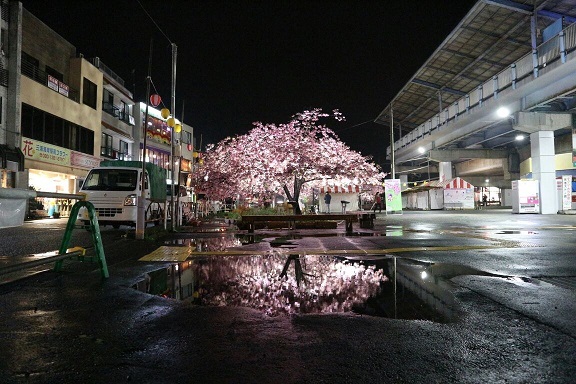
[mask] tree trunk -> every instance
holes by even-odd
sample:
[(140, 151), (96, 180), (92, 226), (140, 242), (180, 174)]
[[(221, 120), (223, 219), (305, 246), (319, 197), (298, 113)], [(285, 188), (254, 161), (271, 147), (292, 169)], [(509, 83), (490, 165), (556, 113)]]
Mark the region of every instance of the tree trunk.
[(302, 181), (295, 177), (294, 182), (294, 194), (292, 195), (286, 185), (283, 186), (284, 192), (285, 192), (288, 199), (288, 203), (292, 206), (293, 212), (293, 214), (297, 215), (301, 215), (303, 213), (302, 212), (298, 203), (299, 199), (300, 190), (302, 185)]

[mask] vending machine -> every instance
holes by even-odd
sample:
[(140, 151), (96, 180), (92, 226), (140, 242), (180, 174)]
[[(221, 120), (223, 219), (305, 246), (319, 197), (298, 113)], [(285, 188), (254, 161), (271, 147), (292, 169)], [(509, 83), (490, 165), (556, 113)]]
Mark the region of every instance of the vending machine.
[(540, 213), (539, 181), (538, 180), (512, 180), (512, 213)]

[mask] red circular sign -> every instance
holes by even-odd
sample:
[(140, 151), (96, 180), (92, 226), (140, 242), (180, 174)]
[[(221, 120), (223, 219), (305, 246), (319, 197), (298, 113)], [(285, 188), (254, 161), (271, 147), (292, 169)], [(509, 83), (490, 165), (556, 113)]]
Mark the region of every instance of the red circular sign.
[(150, 102), (152, 106), (156, 107), (161, 103), (161, 99), (160, 95), (156, 94), (152, 94), (150, 97)]

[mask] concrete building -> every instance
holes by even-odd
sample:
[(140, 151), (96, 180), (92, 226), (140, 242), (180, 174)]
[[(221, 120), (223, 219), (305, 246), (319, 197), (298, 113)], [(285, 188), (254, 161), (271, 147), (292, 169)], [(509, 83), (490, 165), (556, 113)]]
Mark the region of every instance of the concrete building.
[[(172, 177), (170, 162), (170, 157), (172, 153), (176, 156), (175, 167), (179, 170), (174, 177), (174, 181), (182, 185), (190, 186), (189, 176), (194, 168), (192, 166), (194, 158), (195, 147), (194, 143), (193, 128), (187, 124), (181, 123), (181, 132), (172, 134), (171, 128), (166, 124), (166, 119), (162, 118), (160, 110), (148, 105), (148, 121), (146, 143), (146, 161), (153, 163), (168, 170), (168, 176), (171, 181)], [(143, 129), (134, 129), (134, 141), (132, 149), (132, 153), (134, 153), (134, 160), (142, 160), (142, 149), (144, 145)], [(146, 104), (141, 102), (136, 105), (134, 112), (135, 127), (144, 127), (144, 122), (146, 118)], [(172, 149), (172, 140), (174, 140), (174, 146)]]
[[(9, 73), (19, 73), (20, 28), (14, 28), (9, 31), (10, 8), (7, 0), (1, 0), (0, 5), (0, 118), (0, 187), (12, 187), (16, 186), (18, 176), (18, 172), (24, 171), (24, 164), (23, 155), (20, 149), (20, 141), (16, 134), (19, 129), (19, 114), (13, 109), (17, 104), (17, 98), (18, 94), (14, 92), (9, 93), (8, 81), (11, 80), (11, 90), (19, 83), (19, 76), (15, 76), (9, 77)], [(16, 15), (18, 15), (18, 10), (14, 9)], [(10, 37), (9, 32), (14, 36)], [(14, 58), (9, 61), (9, 57)]]
[(89, 60), (93, 65), (100, 70), (103, 76), (102, 105), (101, 136), (101, 145), (99, 153), (102, 159), (125, 160), (133, 160), (133, 146), (134, 142), (133, 131), (135, 123), (133, 111), (134, 105), (133, 94), (126, 88), (124, 80), (108, 67), (97, 57)]
[[(45, 192), (75, 193), (90, 169), (99, 165), (101, 160), (142, 160), (146, 103), (135, 103), (133, 93), (126, 88), (124, 81), (97, 57), (88, 60), (69, 42), (25, 9), (16, 1), (0, 0), (0, 39), (2, 46), (0, 57), (0, 161), (1, 187), (33, 188)], [(174, 176), (175, 183), (189, 186), (195, 151), (192, 127), (182, 123), (182, 132), (173, 133), (157, 109), (149, 107), (145, 160), (171, 171), (170, 159), (173, 153), (178, 171)], [(46, 204), (59, 203), (47, 199)]]
[(28, 185), (42, 191), (69, 193), (77, 192), (78, 181), (85, 176), (88, 170), (99, 164), (100, 159), (103, 80), (103, 74), (81, 55), (77, 55), (76, 48), (16, 2), (10, 2), (10, 51), (9, 62), (16, 61), (15, 67), (20, 69), (19, 76), (8, 76), (16, 80), (9, 82), (8, 118), (14, 121), (14, 143), (21, 148), (24, 159), (24, 167), (28, 177)]

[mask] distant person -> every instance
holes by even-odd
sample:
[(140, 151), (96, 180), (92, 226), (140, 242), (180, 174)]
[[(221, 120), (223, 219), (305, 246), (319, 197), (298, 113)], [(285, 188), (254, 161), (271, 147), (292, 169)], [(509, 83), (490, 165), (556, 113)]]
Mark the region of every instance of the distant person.
[(486, 194), (484, 194), (482, 198), (483, 205), (486, 206), (487, 206), (487, 201), (488, 199)]
[(378, 208), (380, 214), (382, 211), (382, 199), (381, 194), (377, 192), (375, 195), (374, 209), (374, 213), (376, 213), (376, 209)]
[(327, 213), (330, 213), (330, 210), (331, 194), (328, 192), (327, 191), (324, 197), (324, 201), (326, 205), (326, 209)]

